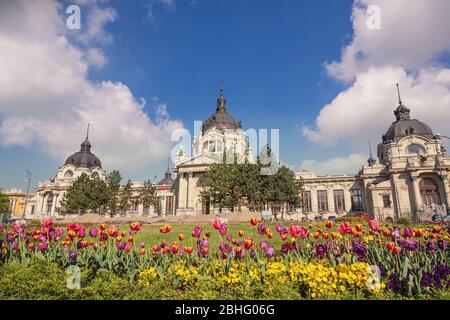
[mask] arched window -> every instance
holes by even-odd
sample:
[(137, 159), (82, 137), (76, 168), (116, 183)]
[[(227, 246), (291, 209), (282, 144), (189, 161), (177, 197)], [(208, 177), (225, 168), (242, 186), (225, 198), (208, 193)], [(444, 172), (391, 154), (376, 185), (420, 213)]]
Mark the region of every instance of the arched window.
[(426, 152), (425, 148), (422, 146), (418, 144), (409, 144), (405, 149), (405, 154), (410, 155), (425, 154)]
[(423, 205), (428, 206), (432, 206), (433, 204), (437, 205), (441, 205), (441, 201), (438, 184), (435, 180), (428, 178), (423, 178), (420, 182), (420, 190), (421, 198)]
[(64, 177), (69, 178), (73, 177), (74, 174), (72, 170), (69, 170), (65, 172)]
[(223, 142), (220, 140), (208, 140), (203, 143), (203, 151), (205, 152), (214, 153), (218, 153), (222, 152), (223, 148)]

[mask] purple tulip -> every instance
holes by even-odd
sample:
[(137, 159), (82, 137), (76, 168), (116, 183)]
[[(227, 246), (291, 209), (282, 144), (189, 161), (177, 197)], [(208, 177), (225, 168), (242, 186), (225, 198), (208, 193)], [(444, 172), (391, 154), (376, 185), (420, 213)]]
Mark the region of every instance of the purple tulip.
[(72, 261), (75, 261), (77, 257), (77, 253), (74, 251), (70, 251), (69, 255), (69, 259)]
[(21, 233), (25, 230), (24, 229), (21, 225), (14, 225), (13, 228), (14, 232), (17, 233)]
[(3, 226), (0, 225), (0, 234), (2, 234), (4, 230)]
[(39, 245), (39, 250), (42, 251), (46, 251), (48, 247), (48, 243), (44, 242), (41, 242)]
[(197, 226), (198, 227), (195, 227), (193, 232), (193, 236), (199, 238), (201, 234), (202, 230), (202, 228)]
[(434, 252), (436, 250), (436, 246), (435, 243), (429, 240), (425, 243), (425, 246), (426, 250), (430, 252)]
[(258, 225), (258, 232), (260, 235), (264, 235), (266, 230), (266, 228), (263, 224), (259, 224), (261, 225)]
[(268, 246), (267, 242), (263, 241), (260, 243), (260, 245), (261, 249), (265, 250), (269, 247)]
[(274, 256), (275, 252), (275, 250), (273, 248), (269, 247), (265, 250), (265, 254), (268, 259), (270, 259)]
[(13, 250), (17, 250), (19, 247), (19, 243), (15, 241), (14, 241), (11, 246), (12, 251)]
[(413, 232), (411, 228), (409, 227), (405, 227), (404, 229), (404, 233), (405, 237), (411, 237), (413, 236)]
[(289, 249), (289, 248), (288, 244), (284, 243), (283, 243), (281, 247), (281, 251), (285, 254), (288, 253)]
[(325, 245), (321, 244), (317, 244), (316, 247), (316, 257), (320, 258), (318, 259), (323, 259), (327, 251), (327, 249)]
[(145, 242), (143, 241), (142, 240), (139, 244), (141, 248), (144, 248), (145, 246)]
[(228, 235), (227, 235), (226, 239), (229, 241), (233, 240), (232, 239), (232, 235), (230, 234)]
[(438, 248), (442, 250), (446, 250), (447, 246), (447, 242), (443, 239), (439, 239), (437, 242), (437, 244)]

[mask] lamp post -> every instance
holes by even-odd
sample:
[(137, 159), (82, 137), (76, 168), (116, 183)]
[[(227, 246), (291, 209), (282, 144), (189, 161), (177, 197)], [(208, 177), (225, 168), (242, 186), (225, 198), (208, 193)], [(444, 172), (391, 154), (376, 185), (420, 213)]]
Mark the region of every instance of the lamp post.
[(26, 208), (28, 201), (28, 197), (31, 181), (31, 172), (27, 170), (26, 173), (26, 178), (25, 182), (27, 182), (27, 190), (25, 198), (25, 203), (24, 205), (22, 219), (24, 223), (25, 220), (25, 214)]

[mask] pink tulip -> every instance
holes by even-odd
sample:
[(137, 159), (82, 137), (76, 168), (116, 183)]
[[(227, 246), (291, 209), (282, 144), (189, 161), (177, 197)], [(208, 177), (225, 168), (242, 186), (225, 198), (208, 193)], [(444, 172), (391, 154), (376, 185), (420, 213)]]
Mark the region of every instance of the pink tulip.
[(344, 222), (340, 224), (338, 228), (338, 231), (343, 235), (348, 233), (352, 233), (351, 225), (347, 222)]
[(219, 230), (220, 229), (222, 225), (219, 219), (218, 219), (214, 220), (214, 221), (212, 225), (216, 230)]
[(368, 223), (370, 229), (374, 231), (378, 231), (379, 229), (379, 223), (378, 221), (374, 219), (375, 220), (369, 220)]
[(227, 232), (227, 225), (225, 224), (221, 224), (220, 228), (219, 229), (219, 233), (222, 235), (220, 236), (224, 236)]

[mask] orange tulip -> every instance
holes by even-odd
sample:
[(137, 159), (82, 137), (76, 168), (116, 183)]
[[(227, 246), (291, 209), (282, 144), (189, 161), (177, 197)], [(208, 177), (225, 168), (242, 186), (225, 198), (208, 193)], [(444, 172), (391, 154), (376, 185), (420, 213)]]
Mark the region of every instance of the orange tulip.
[(34, 244), (33, 243), (29, 243), (31, 244), (28, 244), (28, 248), (31, 250), (35, 249), (34, 248)]
[(122, 237), (116, 237), (116, 242), (119, 243), (122, 241)]
[(287, 234), (282, 234), (280, 235), (283, 242), (284, 241), (287, 239)]
[(207, 247), (202, 247), (203, 254), (205, 255), (209, 252), (209, 248)]
[(240, 236), (238, 237), (243, 237), (244, 235), (244, 231), (240, 230), (238, 234)]
[(436, 225), (434, 227), (433, 225), (432, 231), (433, 229), (433, 233), (440, 233), (441, 229), (441, 227)]
[(250, 238), (248, 238), (244, 241), (244, 245), (246, 249), (250, 249), (253, 245), (253, 239), (249, 237)]
[(254, 226), (257, 225), (258, 221), (257, 219), (253, 217), (253, 218), (250, 219), (250, 223)]
[(318, 232), (314, 232), (313, 234), (312, 232), (312, 236), (314, 239), (318, 239), (320, 236), (320, 234)]
[(145, 248), (141, 248), (140, 250), (140, 254), (143, 255), (144, 255), (148, 252), (147, 251)]
[(131, 237), (128, 237), (127, 241), (128, 239), (128, 242), (132, 243), (134, 241), (133, 237), (129, 236)]
[(122, 237), (125, 237), (126, 236), (126, 232), (124, 231), (122, 231), (121, 234)]
[(104, 222), (103, 224), (100, 224), (100, 229), (102, 230), (106, 230), (107, 226)]
[(328, 239), (329, 235), (329, 234), (325, 232), (325, 233), (322, 234), (322, 235), (324, 239)]
[(242, 248), (240, 247), (238, 247), (235, 249), (236, 253), (240, 255), (242, 251)]
[(184, 234), (179, 234), (178, 239), (181, 241), (183, 241), (185, 238)]

